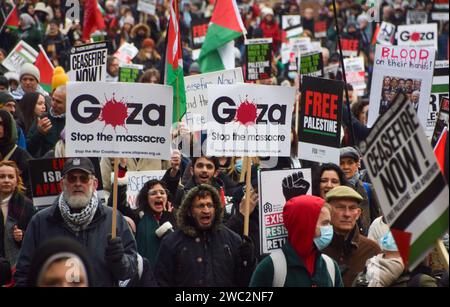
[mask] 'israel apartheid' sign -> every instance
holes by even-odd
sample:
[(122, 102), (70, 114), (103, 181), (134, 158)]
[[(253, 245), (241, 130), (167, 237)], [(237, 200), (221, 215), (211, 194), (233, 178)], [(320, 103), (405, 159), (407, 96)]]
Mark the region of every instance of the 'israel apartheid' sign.
[(301, 103), (299, 115), (299, 140), (298, 157), (302, 159), (324, 163), (331, 162), (339, 164), (339, 153), (341, 130), (341, 126), (342, 100), (344, 84), (342, 81), (338, 81), (312, 77), (305, 76), (302, 81), (301, 92)]
[[(60, 183), (62, 176), (62, 172), (64, 164), (67, 158), (53, 158), (49, 159), (33, 159), (29, 161), (29, 176), (31, 184), (31, 189), (34, 207), (43, 207), (52, 205), (56, 198), (62, 191), (62, 187)], [(98, 182), (97, 192), (100, 200), (104, 203), (104, 195), (102, 179), (99, 162), (99, 158), (90, 158), (94, 166), (95, 176), (97, 178)]]
[(448, 228), (449, 221), (448, 202), (449, 191), (427, 137), (412, 105), (406, 102), (405, 95), (399, 94), (396, 100), (386, 112), (378, 119), (365, 141), (361, 142), (360, 146), (369, 176), (376, 192), (383, 214), (391, 229), (404, 262), (409, 263), (409, 267), (413, 268), (418, 265)]

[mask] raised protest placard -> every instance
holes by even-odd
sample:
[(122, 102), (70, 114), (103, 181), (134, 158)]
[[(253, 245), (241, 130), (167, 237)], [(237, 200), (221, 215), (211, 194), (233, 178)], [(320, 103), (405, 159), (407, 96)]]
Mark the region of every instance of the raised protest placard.
[(298, 13), (297, 15), (283, 15), (282, 18), (282, 29), (285, 30), (290, 28), (294, 28), (300, 26), (301, 26), (301, 17)]
[(449, 97), (449, 60), (443, 61), (435, 61), (435, 65), (434, 69), (430, 101), (426, 126), (425, 128), (427, 137), (431, 137), (433, 134), (439, 109), (440, 102), (443, 97)]
[(431, 143), (432, 147), (434, 148), (438, 141), (441, 135), (441, 134), (445, 127), (448, 127), (449, 123), (449, 98), (447, 97), (442, 97), (441, 100), (440, 105), (440, 109), (437, 117), (434, 131), (432, 136)]
[(245, 60), (246, 64), (246, 80), (252, 80), (250, 81), (258, 80), (267, 79), (271, 78), (272, 70), (271, 62), (272, 58), (272, 38), (268, 38), (266, 39), (250, 39), (245, 41), (246, 49), (246, 56)]
[(21, 40), (11, 51), (5, 59), (1, 63), (4, 67), (10, 71), (19, 72), (22, 65), (26, 63), (34, 63), (38, 55), (37, 51), (24, 41)]
[(67, 86), (66, 139), (66, 155), (71, 156), (126, 157), (164, 159), (170, 158), (172, 103), (166, 103), (172, 100), (172, 87), (158, 84), (111, 83), (105, 82), (69, 82)]
[(328, 162), (339, 164), (339, 153), (341, 130), (341, 119), (344, 83), (340, 81), (305, 76), (302, 80), (300, 108), (299, 115), (299, 142), (298, 155), (300, 159), (319, 162), (323, 163)]
[(156, 11), (156, 7), (157, 1), (155, 0), (138, 0), (137, 9), (139, 11), (145, 13), (149, 15), (155, 15)]
[(434, 48), (426, 47), (386, 46), (377, 45), (376, 47), (369, 108), (368, 123), (369, 128), (373, 125), (378, 116), (384, 113), (392, 102), (396, 94), (400, 92), (405, 93), (417, 112), (423, 127), (426, 127), (433, 74), (434, 62), (436, 52)]
[(437, 23), (433, 23), (429, 24), (402, 25), (398, 25), (397, 34), (397, 41), (399, 46), (414, 46), (433, 47), (437, 50), (438, 34), (438, 30)]
[(347, 83), (352, 85), (354, 90), (359, 91), (366, 89), (364, 59), (363, 57), (357, 57), (353, 58), (344, 58), (344, 64), (345, 70)]
[(378, 44), (385, 45), (392, 45), (394, 38), (396, 28), (393, 24), (383, 21), (380, 26), (376, 37), (376, 41)]
[(149, 181), (154, 179), (161, 180), (165, 173), (165, 170), (154, 170), (152, 171), (145, 171), (127, 172), (126, 175), (128, 180), (127, 191), (127, 202), (133, 210), (137, 208), (136, 200), (140, 190), (142, 189), (145, 183)]
[(106, 81), (107, 51), (107, 42), (101, 42), (99, 43), (95, 43), (78, 46), (72, 48), (70, 54), (70, 81), (86, 82), (91, 82)]
[(316, 53), (311, 53), (303, 55), (301, 55), (300, 66), (300, 74), (303, 76), (311, 76), (320, 77), (324, 76), (323, 56), (321, 52), (314, 52)]
[(134, 83), (139, 81), (139, 78), (142, 73), (144, 65), (134, 64), (127, 64), (121, 63), (119, 67), (119, 82), (129, 82)]
[(239, 66), (239, 68), (189, 76), (184, 77), (186, 97), (186, 106), (187, 108), (184, 120), (189, 128), (194, 131), (202, 130), (206, 124), (208, 109), (208, 100), (207, 87), (212, 84), (221, 85), (229, 85), (244, 82), (242, 70)]
[(417, 24), (426, 24), (428, 21), (428, 16), (427, 12), (423, 11), (419, 11), (409, 10), (407, 12), (406, 22), (408, 25)]
[(341, 38), (342, 53), (344, 57), (355, 57), (358, 55), (359, 47), (359, 40), (355, 39), (347, 39), (343, 38), (342, 40)]
[(207, 32), (210, 19), (211, 18), (196, 18), (191, 21), (191, 30), (192, 48), (194, 49), (200, 49), (206, 37)]
[(288, 170), (263, 170), (259, 172), (258, 188), (259, 202), (259, 211), (260, 237), (260, 253), (265, 254), (269, 253), (282, 247), (287, 239), (287, 232), (283, 223), (283, 210), (286, 200), (283, 194), (282, 183), (284, 178), (300, 171), (303, 177), (302, 183), (307, 191), (305, 194), (311, 195), (311, 188), (312, 184), (311, 175), (311, 169), (290, 169)]
[(234, 85), (208, 85), (208, 114), (207, 137), (207, 156), (215, 156), (290, 156), (290, 142), (292, 111), (295, 100), (295, 87), (289, 87), (247, 84), (238, 84)]
[(114, 54), (114, 55), (119, 61), (119, 62), (128, 64), (131, 63), (132, 59), (138, 54), (139, 50), (133, 45), (128, 43), (123, 43), (118, 49)]
[[(48, 159), (33, 159), (29, 161), (29, 175), (31, 186), (32, 197), (34, 206), (39, 207), (44, 207), (52, 205), (58, 195), (62, 192), (62, 188), (60, 184), (62, 177), (62, 172), (65, 161), (68, 158), (52, 158)], [(94, 166), (95, 171), (95, 175), (98, 181), (97, 192), (100, 200), (104, 203), (104, 195), (102, 179), (99, 162), (99, 158), (90, 158)]]
[(367, 138), (359, 145), (369, 175), (385, 218), (390, 227), (405, 265), (409, 263), (409, 268), (413, 268), (420, 263), (441, 236), (448, 230), (449, 219), (448, 204), (448, 187), (443, 177), (428, 139), (412, 105), (407, 102), (404, 94), (399, 94), (395, 102), (376, 122)]
[(315, 21), (314, 26), (314, 36), (317, 38), (325, 38), (327, 35), (327, 22), (325, 21)]

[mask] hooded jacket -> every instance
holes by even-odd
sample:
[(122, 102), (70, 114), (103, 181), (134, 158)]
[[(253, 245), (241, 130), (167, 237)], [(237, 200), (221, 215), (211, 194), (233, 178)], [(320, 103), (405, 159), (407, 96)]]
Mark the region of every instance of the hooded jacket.
[[(307, 195), (303, 195), (289, 199), (283, 209), (283, 218), (284, 224), (288, 232), (288, 239), (282, 250), (285, 256), (287, 265), (287, 273), (284, 287), (332, 287), (333, 283), (328, 271), (325, 260), (321, 257), (321, 253), (317, 249), (313, 241), (315, 234), (316, 226), (324, 200), (319, 197)], [(274, 276), (274, 265), (271, 257), (266, 257), (257, 267), (251, 279), (250, 286), (255, 287), (272, 287)], [(338, 266), (334, 262), (335, 270), (335, 286), (339, 288), (343, 286)]]
[[(219, 196), (212, 186), (202, 184), (190, 190), (177, 213), (177, 230), (163, 238), (157, 258), (155, 275), (160, 286), (195, 287), (203, 287), (207, 286), (216, 287), (242, 286), (247, 285), (253, 268), (244, 264), (239, 255), (239, 248), (242, 243), (241, 238), (235, 233), (222, 224), (222, 208)], [(204, 231), (198, 229), (190, 215), (191, 206), (200, 189), (207, 189), (212, 196), (215, 209), (214, 221), (211, 229)]]

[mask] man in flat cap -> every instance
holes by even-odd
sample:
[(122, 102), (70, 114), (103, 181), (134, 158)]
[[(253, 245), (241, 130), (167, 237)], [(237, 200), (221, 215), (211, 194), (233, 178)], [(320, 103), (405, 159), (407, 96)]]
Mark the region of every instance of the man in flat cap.
[(359, 205), (361, 209), (361, 215), (358, 221), (359, 230), (363, 235), (367, 236), (369, 227), (374, 220), (381, 215), (381, 210), (374, 190), (371, 184), (363, 180), (360, 174), (359, 169), (361, 165), (360, 156), (359, 152), (354, 147), (344, 147), (340, 149), (340, 167), (344, 173), (348, 184), (351, 187), (363, 197)]
[(331, 223), (333, 226), (334, 233), (332, 241), (328, 247), (324, 249), (324, 253), (331, 257), (339, 264), (341, 273), (343, 278), (344, 286), (350, 287), (357, 274), (363, 270), (365, 266), (366, 260), (380, 253), (381, 251), (377, 243), (360, 234), (356, 221), (361, 216), (361, 209), (359, 205), (363, 198), (360, 194), (350, 187), (346, 186), (338, 186), (330, 190), (326, 195), (326, 200), (331, 206)]
[[(117, 236), (112, 239), (110, 235), (112, 227), (112, 209), (100, 204), (96, 192), (98, 181), (94, 173), (94, 167), (89, 158), (70, 158), (65, 161), (62, 173), (61, 187), (63, 192), (58, 196), (53, 205), (37, 213), (31, 221), (25, 234), (14, 277), (17, 285), (22, 286), (27, 285), (27, 276), (33, 254), (38, 247), (47, 239), (59, 236), (69, 237), (81, 243), (87, 251), (93, 264), (95, 279), (91, 285), (99, 287), (120, 285), (124, 286), (137, 272), (137, 247), (131, 231), (122, 215), (118, 212), (117, 221)], [(67, 271), (66, 277), (70, 278), (71, 274)], [(66, 280), (70, 283), (77, 282), (72, 280)]]

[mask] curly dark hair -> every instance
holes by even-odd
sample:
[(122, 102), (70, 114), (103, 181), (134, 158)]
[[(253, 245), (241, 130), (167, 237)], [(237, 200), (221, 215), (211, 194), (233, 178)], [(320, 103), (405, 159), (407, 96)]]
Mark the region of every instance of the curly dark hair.
[(147, 181), (139, 192), (136, 200), (136, 204), (139, 211), (142, 211), (146, 213), (152, 213), (149, 205), (148, 204), (148, 191), (153, 187), (158, 184), (162, 186), (166, 191), (167, 195), (167, 200), (169, 200), (170, 196), (166, 183), (163, 181), (155, 179), (154, 179)]
[(312, 195), (319, 196), (320, 198), (320, 181), (322, 174), (326, 171), (335, 171), (339, 178), (340, 184), (341, 185), (346, 185), (347, 183), (346, 178), (345, 180), (345, 175), (339, 166), (333, 163), (323, 163), (318, 169), (315, 175), (316, 175), (313, 179), (312, 191)]

